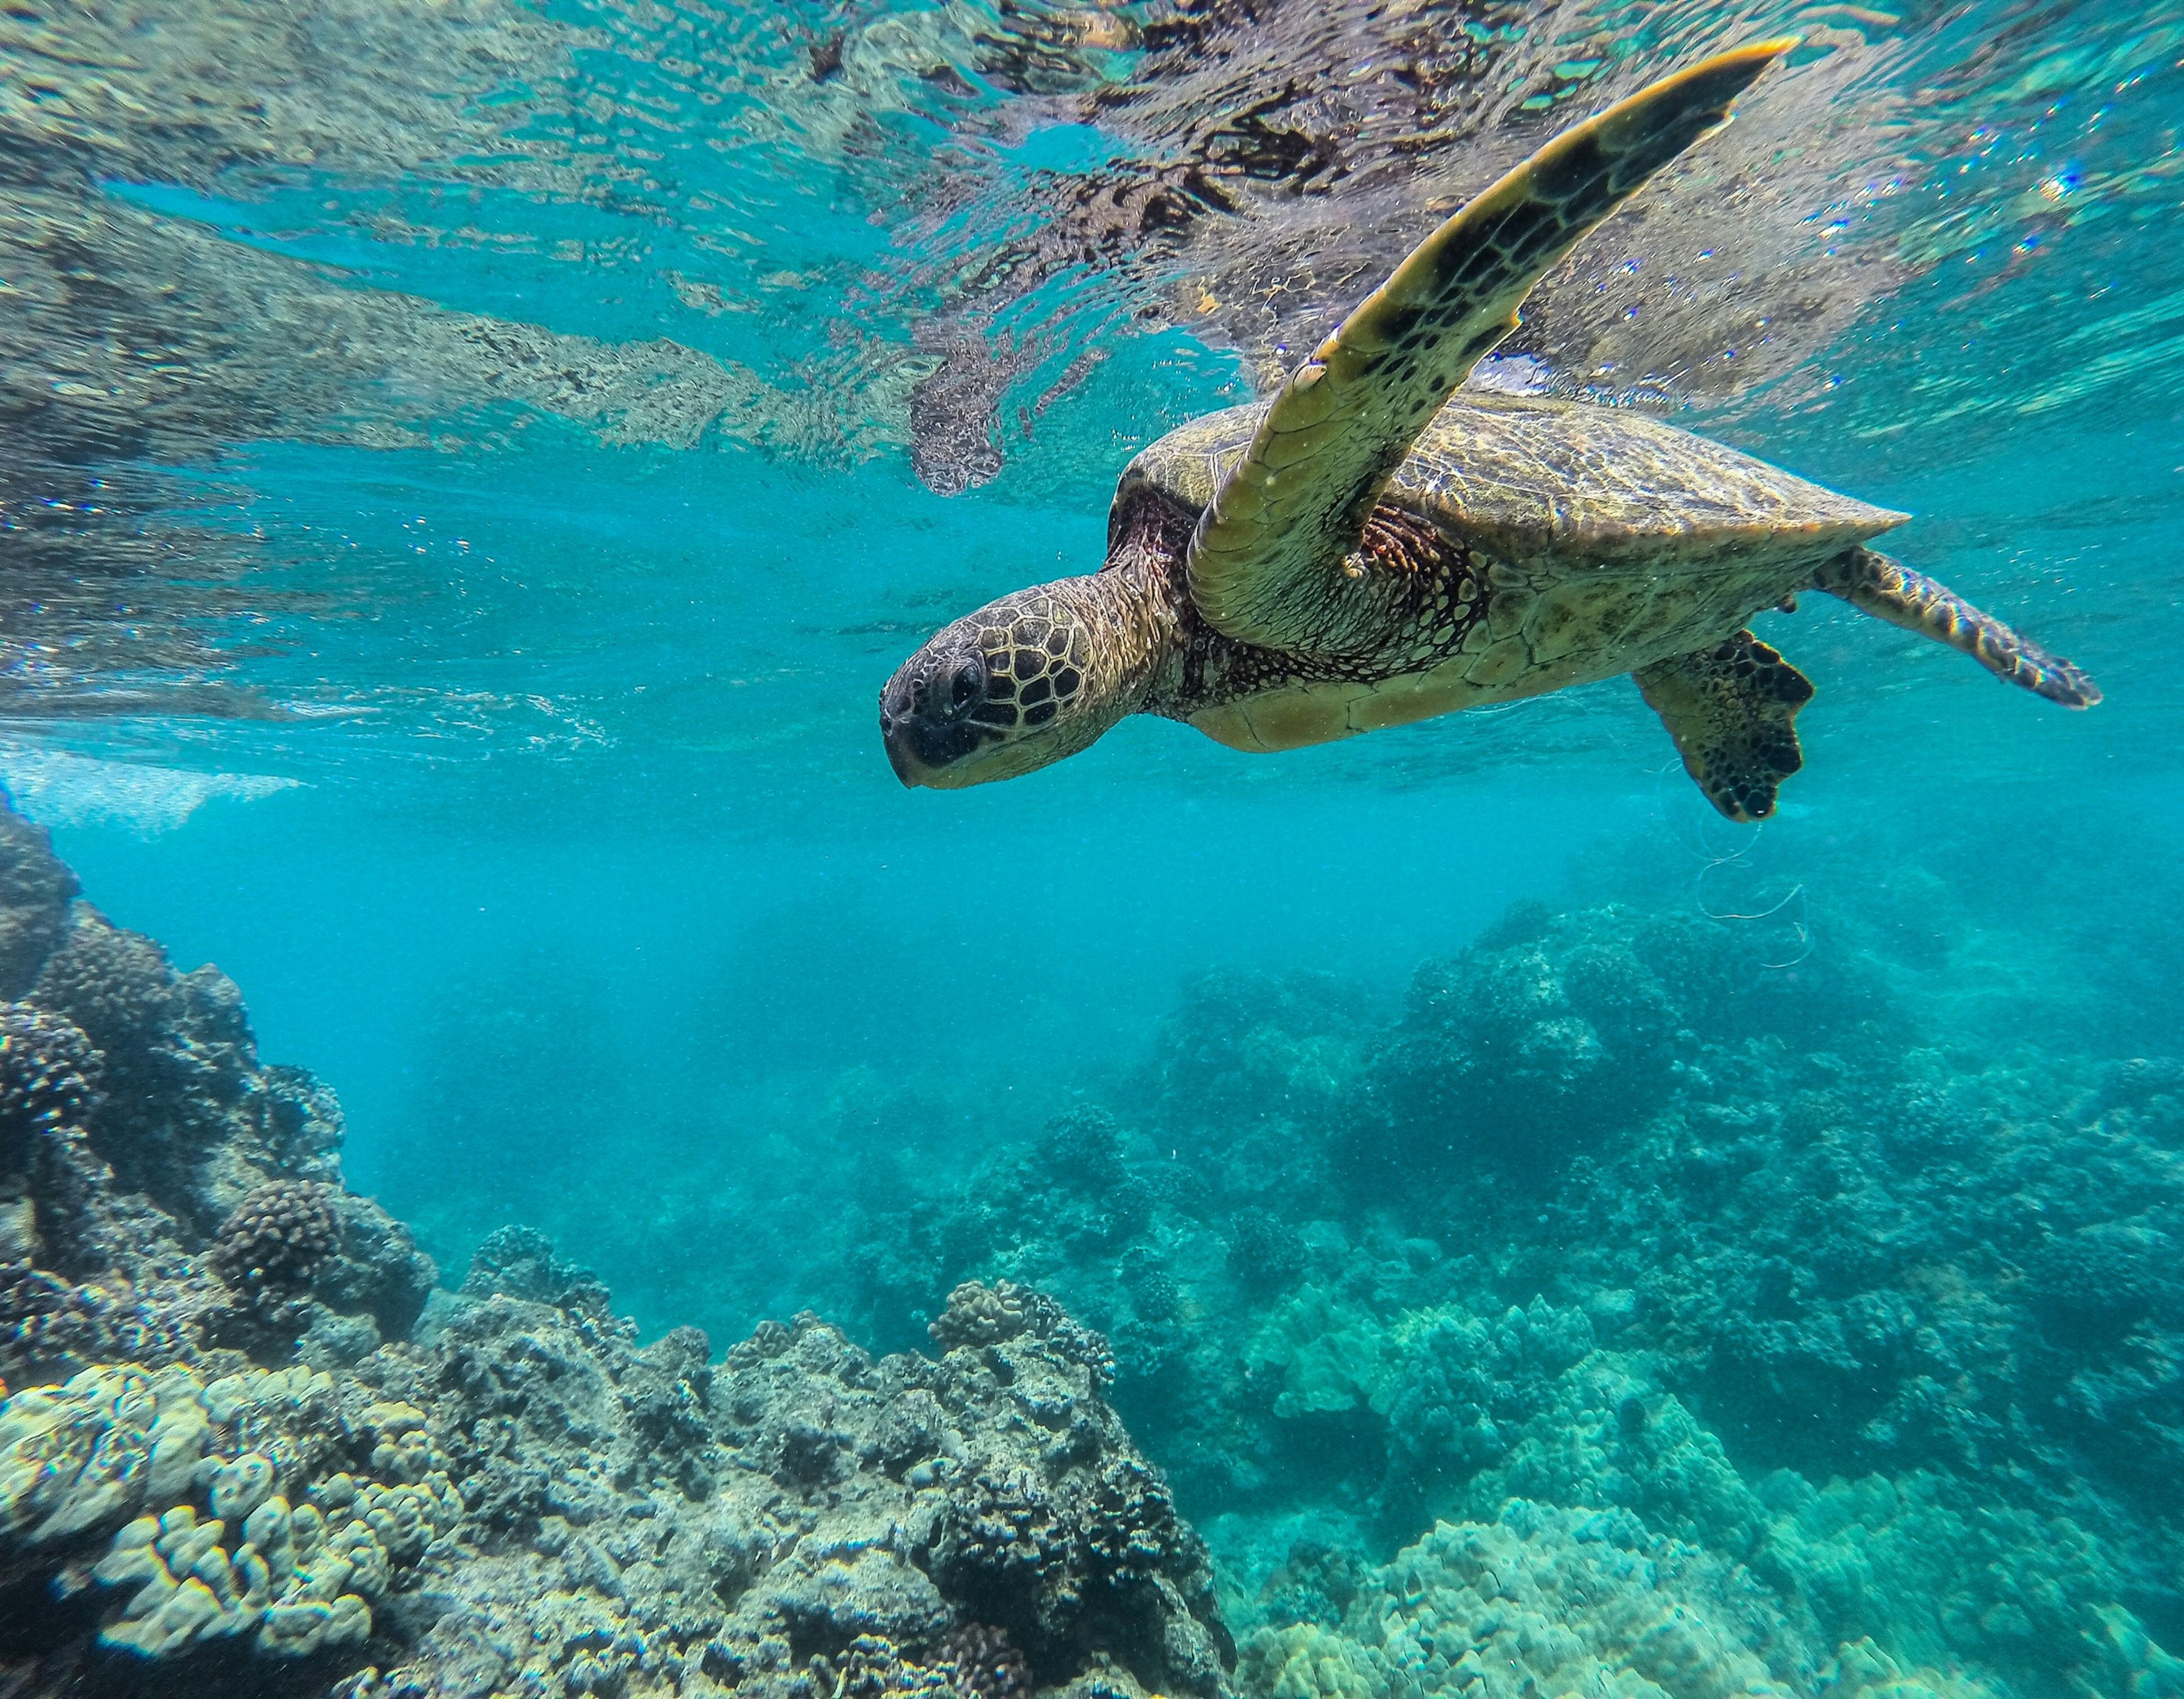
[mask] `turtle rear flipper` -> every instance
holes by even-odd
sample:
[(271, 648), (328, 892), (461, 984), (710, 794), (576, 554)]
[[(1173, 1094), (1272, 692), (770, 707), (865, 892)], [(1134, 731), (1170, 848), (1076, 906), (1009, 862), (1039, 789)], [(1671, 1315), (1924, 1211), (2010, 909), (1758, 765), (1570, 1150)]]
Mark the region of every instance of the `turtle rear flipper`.
[(2102, 690), (2086, 674), (2066, 660), (2053, 655), (1935, 581), (1876, 551), (1860, 547), (1831, 561), (1817, 575), (1815, 587), (1892, 624), (1923, 633), (1972, 656), (1989, 671), (2046, 699), (2075, 709), (2088, 708), (2102, 700)]
[(1190, 596), (1213, 629), (1234, 640), (1304, 653), (1335, 653), (1370, 641), (1381, 603), (1345, 563), (1359, 547), (1368, 516), (1413, 443), (1477, 363), (1516, 326), (1518, 309), (1540, 277), (1656, 172), (1728, 118), (1730, 102), (1795, 42), (1782, 38), (1724, 53), (1658, 82), (1560, 135), (1443, 223), (1290, 377), (1201, 517), (1186, 561)]
[(1687, 771), (1719, 812), (1733, 821), (1756, 822), (1773, 814), (1780, 782), (1801, 769), (1802, 758), (1794, 725), (1795, 716), (1814, 694), (1810, 682), (1772, 648), (1745, 629), (1712, 649), (1654, 663), (1633, 673), (1646, 701), (1658, 712), (1674, 738)]

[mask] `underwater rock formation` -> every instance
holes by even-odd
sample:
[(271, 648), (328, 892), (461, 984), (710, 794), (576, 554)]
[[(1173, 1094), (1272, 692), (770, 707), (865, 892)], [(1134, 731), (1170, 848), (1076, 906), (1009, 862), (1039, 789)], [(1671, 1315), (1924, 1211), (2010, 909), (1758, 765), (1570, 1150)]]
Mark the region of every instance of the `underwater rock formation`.
[(643, 1344), (599, 1277), (527, 1228), (491, 1234), (453, 1292), (385, 1212), (342, 1185), (339, 1108), (309, 1077), (259, 1061), (235, 988), (89, 910), (34, 827), (0, 816), (1, 1131), (0, 1675), (25, 1696), (181, 1691), (376, 1699), (745, 1693), (776, 1699), (1461, 1699), (1599, 1691), (1637, 1699), (2054, 1699), (2184, 1694), (2177, 1537), (2184, 1300), (2164, 1251), (2184, 1234), (2184, 1067), (2162, 1056), (2069, 1058), (1972, 1040), (1916, 988), (1931, 943), (1879, 913), (1778, 972), (1710, 923), (1635, 901), (1517, 910), (1389, 1009), (1329, 978), (1216, 975), (1192, 988), (1114, 1111), (1083, 1101), (961, 1171), (848, 1200), (828, 1167), (820, 1260), (876, 1354), (811, 1312), (760, 1326), (717, 1360), (694, 1327)]
[(1037, 1295), (977, 1289), (957, 1294), (951, 1311), (982, 1317), (938, 1362), (905, 1353), (877, 1361), (813, 1315), (764, 1326), (711, 1366), (702, 1334), (683, 1329), (640, 1351), (627, 1323), (502, 1295), (453, 1307), (430, 1348), (382, 1351), (355, 1369), (383, 1397), (412, 1401), (448, 1456), (469, 1507), (460, 1540), (427, 1553), (419, 1592), (461, 1602), (425, 1630), (410, 1659), (355, 1691), (925, 1691), (956, 1684), (966, 1660), (991, 1691), (1223, 1694), (1229, 1657), (1204, 1551), (1099, 1393), (1082, 1331)]
[(0, 1276), (0, 1685), (23, 1696), (164, 1691), (382, 1696), (929, 1694), (939, 1699), (1228, 1697), (1235, 1650), (1220, 1618), (1206, 1551), (1103, 1395), (1115, 1373), (1106, 1344), (1043, 1294), (1006, 1282), (960, 1286), (931, 1329), (937, 1355), (873, 1357), (811, 1314), (762, 1327), (714, 1364), (705, 1334), (683, 1327), (642, 1348), (600, 1283), (532, 1231), (510, 1228), (482, 1245), (460, 1294), (432, 1290), (436, 1270), (399, 1224), (341, 1184), (339, 1107), (308, 1075), (259, 1063), (237, 992), (214, 967), (178, 975), (157, 945), (89, 909), (35, 827), (0, 811), (0, 959), (21, 1000), (0, 1010), (0, 1145), (8, 1255)]
[(155, 942), (114, 925), (76, 894), (76, 882), (52, 855), (43, 832), (11, 812), (0, 811), (0, 924), (14, 1002), (0, 1011), (0, 1379), (15, 1387), (119, 1361), (152, 1369), (229, 1345), (270, 1362), (298, 1344), (311, 1362), (354, 1356), (410, 1330), (436, 1277), (432, 1262), (382, 1209), (339, 1187), (340, 1111), (331, 1093), (300, 1070), (260, 1063), (237, 987), (214, 966), (177, 974)]
[[(1322, 1680), (1357, 1694), (1391, 1692), (1341, 1602), (1301, 1605), (1286, 1582), (1256, 1596), (1253, 1579), (1284, 1568), (1290, 1519), (1370, 1567), (1438, 1521), (1493, 1527), (1513, 1501), (1610, 1517), (1734, 1567), (1771, 1595), (1802, 1646), (1786, 1692), (2014, 1695), (2025, 1699), (2166, 1690), (2184, 1627), (2177, 1436), (2184, 1431), (2184, 1296), (2171, 1277), (2184, 1227), (2184, 1071), (2170, 1060), (2012, 1048), (1954, 1019), (1927, 888), (1808, 920), (1809, 948), (1757, 948), (1752, 934), (1645, 898), (1513, 910), (1457, 957), (1423, 966), (1398, 1009), (1328, 978), (1217, 974), (1190, 988), (1114, 1117), (1103, 1117), (1104, 1161), (1051, 1161), (1057, 1133), (992, 1150), (968, 1176), (864, 1212), (844, 1226), (855, 1305), (885, 1338), (946, 1281), (1002, 1275), (1055, 1294), (1115, 1342), (1117, 1403), (1231, 1568), (1226, 1604), (1247, 1642), (1244, 1685)], [(1296, 1671), (1253, 1635), (1310, 1624), (1342, 1644), (1295, 1638)]]
[(1803, 1639), (1778, 1602), (1738, 1568), (1695, 1547), (1653, 1536), (1630, 1514), (1580, 1515), (1512, 1499), (1494, 1524), (1441, 1524), (1382, 1568), (1361, 1578), (1338, 1625), (1309, 1622), (1261, 1629), (1246, 1642), (1241, 1673), (1251, 1689), (1274, 1699), (1421, 1699), (1448, 1692), (1488, 1699), (1526, 1699), (1533, 1694), (1613, 1694), (1635, 1699), (1783, 1699), (1813, 1690)]

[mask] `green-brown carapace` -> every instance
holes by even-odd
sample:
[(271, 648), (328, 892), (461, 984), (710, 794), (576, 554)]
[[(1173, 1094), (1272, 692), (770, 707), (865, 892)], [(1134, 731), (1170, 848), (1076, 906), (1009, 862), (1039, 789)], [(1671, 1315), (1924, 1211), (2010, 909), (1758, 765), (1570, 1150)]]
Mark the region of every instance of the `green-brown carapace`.
[(2001, 677), (2072, 708), (2100, 699), (2088, 677), (1867, 544), (1906, 517), (1826, 490), (1733, 450), (1624, 409), (1462, 388), (1473, 367), (1508, 334), (1533, 284), (1648, 177), (1727, 119), (1730, 103), (1792, 42), (1776, 40), (1724, 53), (1669, 78), (1560, 136), (1446, 222), (1292, 374), (1273, 400), (1209, 415), (1174, 431), (1136, 457), (1119, 481), (1102, 570), (1008, 595), (942, 630), (896, 672), (881, 695), (882, 734), (905, 784), (956, 788), (1020, 775), (1084, 749), (1127, 714), (1147, 711), (1186, 721), (1232, 748), (1280, 750), (1628, 673), (1667, 725), (1693, 777), (1724, 816), (1753, 821), (1772, 813), (1780, 782), (1802, 764), (1793, 718), (1813, 693), (1804, 677), (1745, 627), (1752, 615), (1815, 589), (1966, 651)]

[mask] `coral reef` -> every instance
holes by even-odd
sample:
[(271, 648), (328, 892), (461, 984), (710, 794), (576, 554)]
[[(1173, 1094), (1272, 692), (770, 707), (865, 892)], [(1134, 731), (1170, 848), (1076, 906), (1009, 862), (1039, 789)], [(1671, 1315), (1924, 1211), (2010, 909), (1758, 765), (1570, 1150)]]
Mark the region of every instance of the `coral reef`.
[(308, 1287), (315, 1273), (338, 1245), (339, 1232), (328, 1198), (330, 1189), (320, 1182), (276, 1180), (260, 1185), (246, 1195), (222, 1223), (205, 1260), (228, 1285), (262, 1302), (273, 1295)]
[[(506, 1228), (479, 1247), (460, 1293), (443, 1291), (404, 1228), (341, 1184), (338, 1106), (308, 1075), (259, 1065), (235, 988), (213, 968), (177, 974), (158, 946), (84, 907), (34, 827), (0, 814), (0, 839), (21, 880), (0, 894), (16, 938), (49, 941), (23, 1000), (0, 1010), (0, 1119), (12, 1256), (0, 1264), (0, 1673), (10, 1694), (128, 1694), (164, 1670), (190, 1691), (374, 1695), (932, 1695), (933, 1699), (1228, 1697), (1234, 1658), (1206, 1551), (1105, 1398), (1116, 1371), (1108, 1345), (1043, 1293), (1011, 1282), (960, 1284), (930, 1329), (937, 1356), (872, 1356), (811, 1314), (762, 1327), (714, 1364), (705, 1334), (684, 1327), (643, 1348), (599, 1281), (530, 1229)], [(1095, 1117), (1060, 1134), (1094, 1152), (1119, 1134)]]
[(1204, 1552), (1099, 1394), (1084, 1334), (1039, 1294), (959, 1291), (952, 1311), (985, 1321), (937, 1362), (904, 1353), (877, 1361), (813, 1316), (766, 1325), (710, 1366), (703, 1337), (684, 1329), (640, 1351), (626, 1323), (501, 1293), (455, 1305), (428, 1349), (385, 1350), (356, 1366), (357, 1379), (412, 1414), (448, 1466), (468, 1505), (461, 1542), (426, 1552), (419, 1588), (460, 1602), (426, 1631), (408, 1659), (357, 1691), (914, 1691), (950, 1685), (997, 1699), (1067, 1685), (1095, 1673), (1111, 1691), (1223, 1695), (1228, 1652)]
[(209, 1383), (191, 1368), (102, 1365), (0, 1403), (0, 1587), (25, 1600), (43, 1587), (74, 1602), (20, 1657), (32, 1691), (103, 1691), (138, 1659), (256, 1657), (292, 1669), (281, 1691), (324, 1691), (332, 1656), (352, 1693), (682, 1691), (930, 1691), (1014, 1699), (1087, 1680), (1106, 1694), (1226, 1696), (1234, 1650), (1219, 1620), (1206, 1555), (1100, 1394), (1099, 1343), (1038, 1293), (965, 1289), (950, 1308), (977, 1337), (941, 1356), (872, 1358), (812, 1316), (763, 1328), (713, 1367), (703, 1336), (682, 1329), (643, 1350), (612, 1317), (501, 1295), (448, 1301), (427, 1343), (382, 1345), (344, 1373), (244, 1368)]
[(2184, 1694), (2177, 1469), (2184, 1300), (2164, 1251), (2184, 1234), (2184, 1068), (2171, 1060), (2009, 1050), (1910, 994), (1931, 941), (1886, 909), (1756, 981), (1734, 933), (1631, 902), (1513, 911), (1456, 961), (1427, 964), (1396, 1010), (1328, 978), (1217, 975), (1194, 985), (1112, 1111), (1083, 1100), (957, 1170), (844, 1200), (844, 1170), (822, 1166), (814, 1256), (877, 1353), (810, 1312), (756, 1327), (718, 1360), (694, 1327), (643, 1344), (600, 1277), (526, 1227), (491, 1234), (451, 1292), (398, 1223), (341, 1184), (338, 1106), (305, 1075), (259, 1064), (231, 986), (103, 922), (4, 820), (22, 885), (0, 902), (53, 948), (0, 1017), (1, 1227), (0, 1666), (23, 1694), (210, 1691), (359, 1699), (747, 1694), (756, 1699), (1500, 1699), (1578, 1692), (1639, 1699), (2054, 1699)]
[[(1399, 1011), (1326, 978), (1217, 974), (1190, 987), (1091, 1163), (1045, 1160), (1058, 1134), (992, 1150), (972, 1173), (844, 1224), (850, 1295), (882, 1338), (914, 1320), (916, 1296), (957, 1278), (1006, 1277), (1053, 1293), (1115, 1341), (1117, 1402), (1227, 1562), (1230, 1616), (1248, 1631), (1244, 1682), (1391, 1692), (1349, 1607), (1362, 1570), (1435, 1523), (1496, 1527), (1513, 1502), (1607, 1518), (1734, 1567), (1774, 1597), (1802, 1649), (1767, 1678), (1786, 1691), (1979, 1693), (2052, 1699), (2162, 1687), (2184, 1624), (2176, 1437), (2184, 1432), (2184, 1304), (2167, 1251), (2184, 1237), (2177, 1064), (2001, 1043), (1953, 1002), (1931, 883), (1904, 877), (1860, 909), (1807, 917), (1784, 952), (1704, 916), (1635, 900), (1514, 908), (1457, 958), (1423, 966)], [(1294, 1522), (1331, 1554), (1308, 1583), (1280, 1529)], [(1625, 1680), (1611, 1659), (1598, 1673), (1536, 1667), (1540, 1683)]]
[(1485, 1699), (1526, 1699), (1533, 1694), (1610, 1693), (1634, 1699), (1785, 1699), (1812, 1690), (1802, 1635), (1778, 1603), (1744, 1573), (1698, 1549), (1652, 1535), (1629, 1513), (1586, 1516), (1511, 1500), (1496, 1523), (1440, 1524), (1383, 1568), (1362, 1578), (1338, 1627), (1310, 1622), (1261, 1628), (1246, 1642), (1240, 1671), (1250, 1689), (1274, 1699), (1417, 1699), (1451, 1692)]
[(76, 1285), (25, 1260), (0, 1266), (0, 1349), (31, 1378), (70, 1371), (95, 1362), (124, 1361), (155, 1367), (176, 1361), (191, 1351), (189, 1327), (159, 1304), (139, 1301), (125, 1287), (114, 1290), (93, 1282)]
[(546, 1235), (527, 1227), (510, 1224), (487, 1236), (474, 1254), (463, 1290), (468, 1295), (487, 1297), (502, 1294), (565, 1308), (604, 1312), (609, 1306), (607, 1289), (591, 1271), (559, 1258)]
[(1003, 1630), (975, 1621), (948, 1633), (938, 1645), (942, 1665), (951, 1671), (950, 1684), (967, 1699), (1024, 1699), (1031, 1689), (1032, 1676), (1025, 1657)]
[(101, 1056), (81, 1030), (64, 1019), (24, 1002), (0, 1009), (0, 1161), (18, 1171), (27, 1159), (31, 1139), (80, 1124), (96, 1100)]
[(386, 1593), (395, 1566), (414, 1561), (428, 1541), (460, 1519), (462, 1500), (443, 1472), (395, 1485), (325, 1470), (334, 1455), (335, 1389), (327, 1376), (305, 1369), (241, 1371), (206, 1385), (190, 1370), (175, 1367), (156, 1375), (125, 1365), (88, 1369), (58, 1388), (27, 1390), (0, 1406), (0, 1526), (32, 1551), (97, 1533), (128, 1517), (86, 1575), (64, 1571), (55, 1587), (64, 1594), (87, 1581), (129, 1596), (103, 1615), (98, 1643), (153, 1658), (177, 1654), (197, 1643), (248, 1635), (261, 1653), (300, 1657), (328, 1646), (361, 1643), (370, 1634), (370, 1602)]
[(15, 1000), (0, 1013), (0, 1379), (12, 1386), (118, 1361), (154, 1368), (226, 1344), (273, 1363), (304, 1338), (327, 1363), (408, 1333), (436, 1274), (398, 1222), (339, 1185), (340, 1111), (331, 1094), (301, 1070), (260, 1064), (237, 987), (214, 966), (178, 974), (151, 939), (115, 927), (83, 900), (37, 827), (0, 811), (0, 870)]

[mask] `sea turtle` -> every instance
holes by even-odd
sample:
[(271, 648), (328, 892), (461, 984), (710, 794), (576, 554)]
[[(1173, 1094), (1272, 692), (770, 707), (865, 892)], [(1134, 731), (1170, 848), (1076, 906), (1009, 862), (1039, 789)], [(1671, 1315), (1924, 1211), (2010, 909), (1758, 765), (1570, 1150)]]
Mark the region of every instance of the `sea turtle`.
[(881, 694), (882, 735), (903, 783), (952, 788), (1022, 774), (1084, 749), (1128, 713), (1163, 714), (1244, 751), (1285, 749), (1630, 672), (1672, 734), (1688, 771), (1721, 813), (1741, 822), (1770, 815), (1780, 781), (1802, 765), (1793, 718), (1814, 693), (1807, 678), (1745, 627), (1750, 616), (1814, 588), (1967, 652), (1997, 675), (2072, 708), (2100, 699), (2090, 677), (1867, 543), (1908, 516), (1866, 504), (1628, 409), (1460, 387), (1474, 366), (1508, 334), (1533, 284), (1649, 176), (1727, 119), (1729, 104), (1795, 41), (1774, 40), (1724, 53), (1670, 76), (1562, 134), (1445, 222), (1263, 403), (1206, 415), (1170, 432), (1130, 462), (1112, 501), (1105, 566), (1005, 597), (942, 629), (897, 671)]

